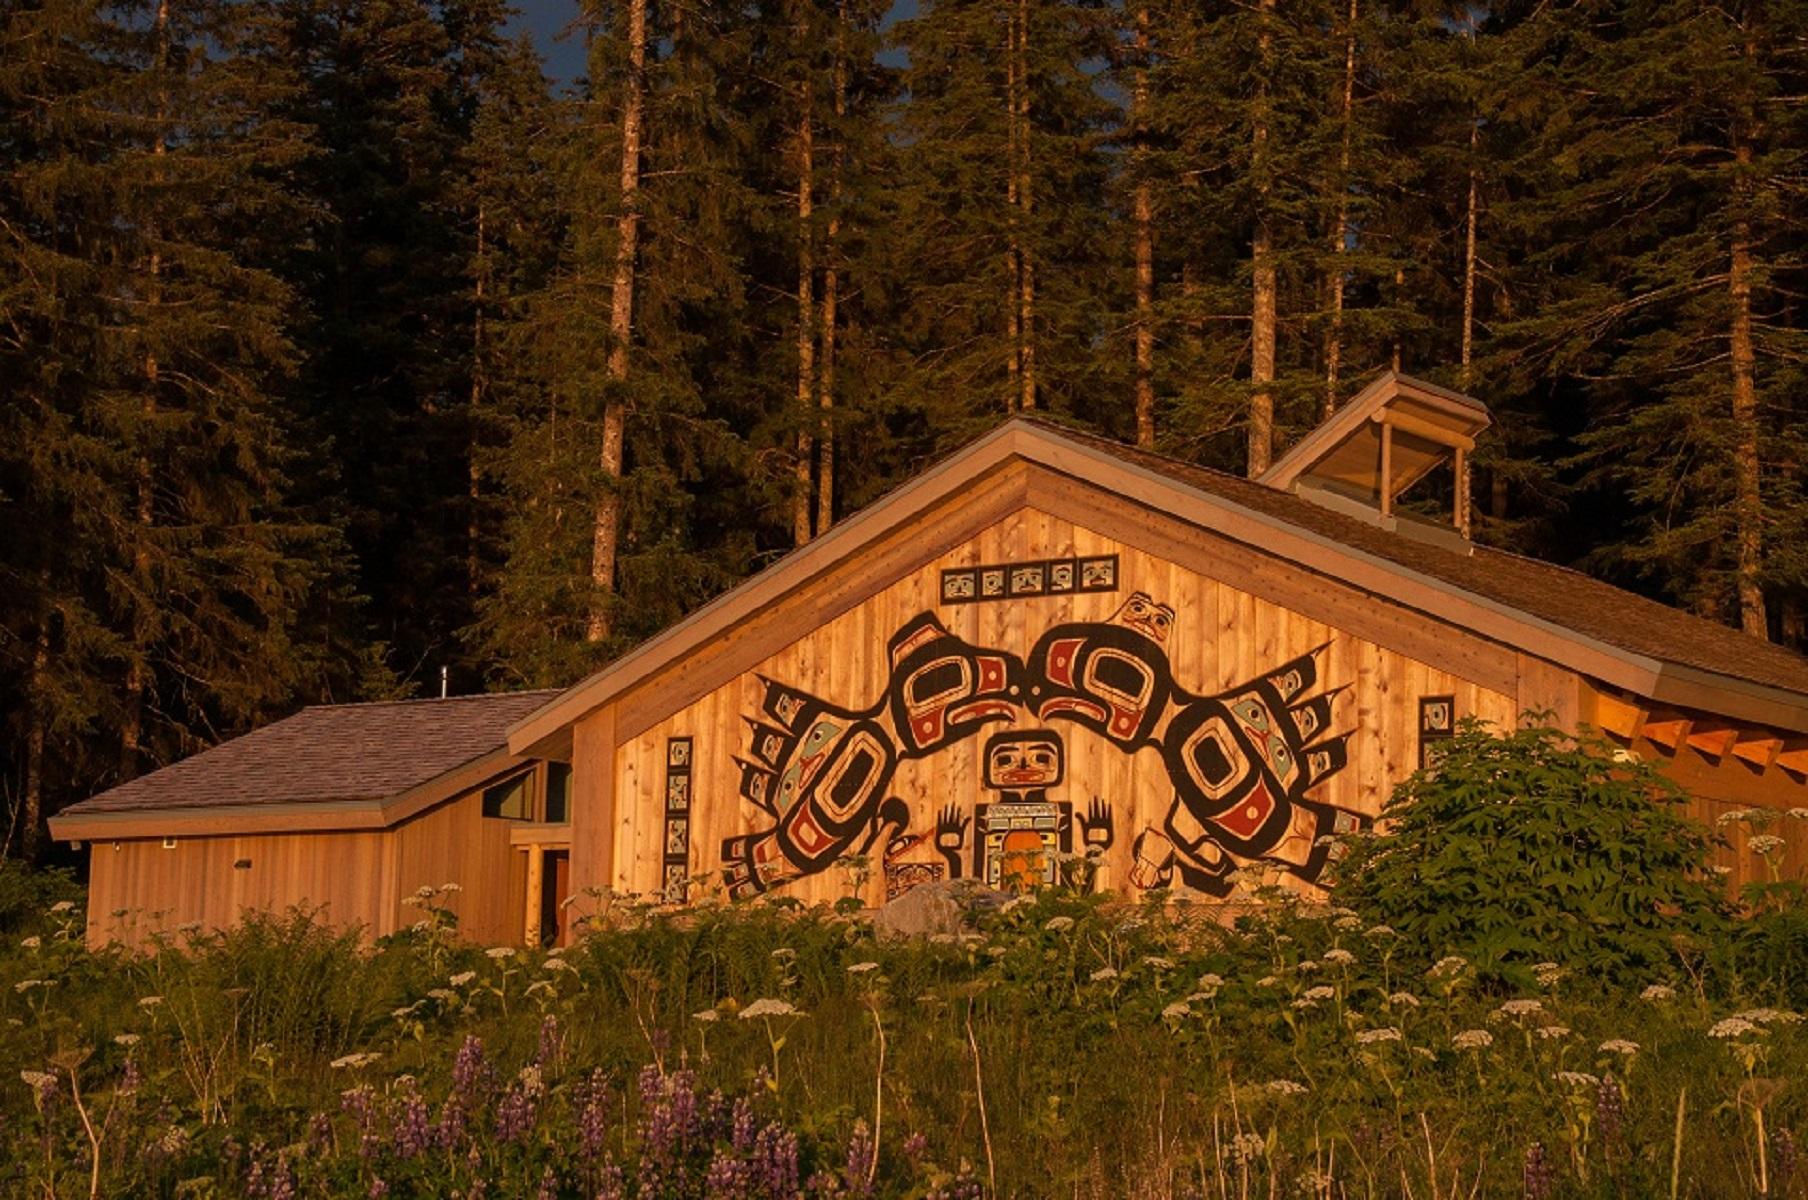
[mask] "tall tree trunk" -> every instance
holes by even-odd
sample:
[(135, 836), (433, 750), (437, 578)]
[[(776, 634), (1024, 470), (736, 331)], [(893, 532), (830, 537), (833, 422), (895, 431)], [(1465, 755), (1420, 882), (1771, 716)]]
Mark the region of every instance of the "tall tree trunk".
[(815, 327), (813, 220), (814, 155), (813, 90), (807, 74), (800, 88), (800, 108), (797, 137), (798, 167), (797, 229), (798, 271), (796, 288), (798, 319), (796, 340), (798, 365), (796, 386), (798, 431), (794, 463), (793, 522), (794, 545), (803, 545), (812, 539), (813, 496), (812, 492), (813, 426), (818, 422), (815, 370)]
[(1477, 262), (1478, 184), (1476, 161), (1479, 132), (1479, 125), (1472, 118), (1470, 134), (1470, 159), (1466, 213), (1463, 289), (1463, 307), (1459, 375), (1459, 386), (1466, 390), (1471, 384), (1472, 370), (1474, 317)]
[[(132, 560), (133, 598), (129, 615), (130, 631), (119, 744), (119, 773), (129, 779), (138, 773), (143, 731), (145, 692), (148, 686), (149, 628), (145, 610), (152, 602), (153, 590), (150, 550), (154, 514), (152, 461), (143, 441), (155, 435), (161, 368), (153, 334), (148, 335), (143, 364), (144, 390), (141, 401), (140, 449), (134, 464), (134, 522)], [(149, 201), (153, 208), (161, 202), (161, 163), (167, 152), (167, 84), (169, 0), (160, 0), (154, 16), (154, 69), (158, 78), (157, 104), (154, 116), (152, 193)], [(161, 298), (161, 259), (158, 224), (153, 217), (144, 224), (150, 245), (146, 291), (144, 298), (147, 327), (157, 319)]]
[(1332, 234), (1332, 261), (1328, 281), (1330, 318), (1325, 347), (1325, 390), (1323, 400), (1323, 415), (1327, 418), (1335, 413), (1343, 346), (1345, 274), (1343, 259), (1347, 252), (1350, 176), (1353, 130), (1353, 101), (1356, 67), (1358, 0), (1350, 0), (1345, 41), (1345, 65), (1341, 109), (1341, 136), (1336, 184), (1337, 193)]
[(639, 192), (646, 80), (647, 0), (628, 0), (628, 70), (623, 82), (619, 199), (620, 209), (611, 293), (610, 348), (607, 364), (609, 390), (605, 399), (599, 461), (604, 485), (595, 505), (591, 570), (592, 594), (585, 638), (592, 643), (607, 640), (611, 631), (611, 606), (616, 576), (622, 500), (620, 492), (624, 456), (625, 386), (629, 377), (635, 279), (640, 223)]
[(480, 514), (481, 492), (480, 439), (480, 414), (485, 392), (485, 309), (488, 274), (485, 207), (480, 200), (476, 214), (476, 268), (474, 272), (472, 358), (468, 424), (467, 471), (466, 580), (467, 595), (475, 596), (481, 588), (481, 537)]
[(1017, 39), (1018, 5), (1007, 0), (1005, 62), (1007, 70), (1006, 89), (1007, 165), (1007, 295), (1006, 300), (1008, 349), (1007, 360), (1008, 385), (1007, 408), (1015, 411), (1020, 405), (1022, 358), (1021, 297), (1023, 273), (1022, 234), (1019, 204), (1018, 92), (1019, 88)]
[(46, 611), (40, 615), (34, 635), (25, 685), (26, 724), (22, 787), (19, 810), (15, 818), (19, 856), (27, 862), (35, 861), (41, 849), (43, 822), (43, 775), (48, 717), (45, 695), (47, 674), (50, 656), (50, 613)]
[[(1401, 372), (1403, 361), (1403, 343), (1397, 328), (1392, 340), (1391, 359), (1391, 370), (1397, 373)], [(1404, 300), (1405, 271), (1403, 267), (1397, 267), (1394, 278), (1394, 299), (1396, 306), (1402, 304)]]
[(1135, 230), (1135, 297), (1136, 317), (1135, 340), (1135, 408), (1137, 445), (1150, 450), (1155, 447), (1154, 324), (1154, 242), (1152, 203), (1149, 173), (1147, 137), (1149, 14), (1146, 4), (1136, 9), (1136, 50), (1138, 58), (1133, 85), (1133, 130), (1137, 174), (1133, 198), (1133, 215)]
[(1267, 72), (1271, 69), (1272, 32), (1269, 26), (1276, 10), (1276, 0), (1260, 0), (1258, 47), (1263, 75), (1258, 84), (1252, 131), (1252, 172), (1255, 177), (1256, 206), (1252, 253), (1252, 291), (1251, 393), (1249, 403), (1247, 445), (1247, 473), (1251, 478), (1264, 473), (1271, 464), (1273, 453), (1273, 384), (1276, 366), (1277, 281), (1267, 209), (1270, 182), (1268, 178), (1269, 125)]
[(819, 536), (833, 525), (835, 472), (834, 397), (839, 289), (838, 251), (845, 152), (848, 77), (845, 40), (847, 21), (846, 0), (837, 4), (833, 73), (835, 125), (830, 186), (830, 214), (825, 236), (823, 284), (820, 319), (820, 349), (818, 378), (819, 408), (816, 531)]
[(1017, 0), (1018, 17), (1017, 98), (1017, 141), (1020, 165), (1020, 178), (1017, 190), (1022, 222), (1022, 237), (1020, 243), (1020, 303), (1019, 332), (1021, 341), (1020, 408), (1027, 412), (1037, 408), (1035, 312), (1035, 262), (1029, 230), (1033, 201), (1031, 166), (1031, 83), (1029, 67), (1029, 26), (1031, 13), (1029, 0)]
[(1736, 584), (1741, 626), (1746, 633), (1768, 639), (1768, 623), (1761, 581), (1763, 564), (1762, 503), (1760, 488), (1760, 458), (1752, 319), (1752, 233), (1749, 218), (1749, 183), (1746, 178), (1752, 159), (1751, 145), (1741, 129), (1735, 133), (1736, 200), (1739, 210), (1734, 226), (1729, 282), (1732, 309), (1730, 335), (1732, 414), (1735, 430), (1734, 469), (1735, 476)]

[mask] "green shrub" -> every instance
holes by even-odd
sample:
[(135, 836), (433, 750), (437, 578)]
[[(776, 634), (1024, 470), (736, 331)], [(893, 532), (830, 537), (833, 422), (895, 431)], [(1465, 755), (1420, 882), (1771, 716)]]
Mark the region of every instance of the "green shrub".
[(1370, 918), (1392, 926), (1424, 953), (1466, 956), (1485, 977), (1527, 979), (1531, 965), (1549, 961), (1626, 981), (1675, 972), (1679, 956), (1711, 945), (1727, 932), (1728, 907), (1708, 865), (1714, 838), (1677, 812), (1682, 792), (1653, 766), (1620, 754), (1608, 743), (1578, 740), (1556, 729), (1534, 725), (1504, 737), (1471, 720), (1438, 753), (1435, 764), (1403, 782), (1383, 810), (1386, 832), (1359, 838), (1339, 871), (1338, 896)]
[(1771, 990), (1779, 1002), (1794, 1006), (1808, 1006), (1808, 887), (1794, 881), (1747, 889), (1748, 902), (1759, 899), (1752, 916), (1741, 922), (1729, 944), (1730, 965), (1748, 985)]
[(20, 861), (0, 858), (0, 934), (14, 934), (38, 927), (51, 906), (61, 901), (69, 901), (79, 905), (83, 900), (83, 891), (68, 869), (34, 869)]

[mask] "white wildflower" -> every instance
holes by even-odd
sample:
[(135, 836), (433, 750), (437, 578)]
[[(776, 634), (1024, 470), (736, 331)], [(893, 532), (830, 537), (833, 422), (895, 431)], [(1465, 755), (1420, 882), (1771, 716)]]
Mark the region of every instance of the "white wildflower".
[(137, 1002), (141, 1008), (150, 1009), (158, 1006), (162, 1004), (165, 999), (160, 995), (148, 995), (140, 998)]
[(1376, 924), (1365, 931), (1365, 936), (1374, 939), (1398, 936), (1395, 930), (1387, 924)]
[(26, 949), (35, 950), (41, 946), (41, 938), (34, 935), (22, 939), (21, 946)]
[(1747, 846), (1752, 852), (1767, 857), (1784, 848), (1786, 842), (1781, 836), (1767, 834), (1750, 837), (1747, 841)]
[(851, 974), (862, 974), (873, 971), (878, 969), (879, 963), (872, 961), (865, 961), (849, 965), (846, 969)]
[(1536, 1031), (1540, 1039), (1551, 1040), (1568, 1036), (1573, 1032), (1570, 1028), (1557, 1024), (1549, 1024), (1538, 1027)]
[(1750, 820), (1753, 814), (1750, 810), (1738, 809), (1728, 811), (1721, 814), (1716, 818), (1716, 825), (1722, 828), (1732, 823)]
[(1383, 1027), (1374, 1029), (1361, 1031), (1354, 1035), (1355, 1041), (1359, 1044), (1366, 1045), (1384, 1042), (1397, 1042), (1402, 1040), (1403, 1036), (1400, 1030), (1394, 1027)]
[(1327, 950), (1322, 956), (1325, 961), (1332, 962), (1342, 965), (1349, 965), (1356, 962), (1356, 956), (1348, 950), (1339, 947)]
[(15, 992), (22, 994), (31, 990), (50, 986), (49, 982), (41, 979), (31, 978), (18, 981), (14, 984)]
[(1143, 965), (1155, 970), (1173, 970), (1174, 964), (1170, 959), (1159, 956), (1148, 956), (1143, 959)]
[(1734, 1015), (1761, 1025), (1798, 1023), (1804, 1018), (1791, 1011), (1765, 1007), (1745, 1011)]
[(513, 947), (505, 946), (498, 946), (487, 949), (485, 953), (488, 958), (498, 961), (506, 960), (515, 957), (516, 952)]
[(1763, 1032), (1760, 1026), (1743, 1017), (1735, 1016), (1723, 1019), (1714, 1024), (1708, 1031), (1709, 1036), (1722, 1039), (1732, 1038)]
[(450, 976), (448, 982), (455, 988), (464, 987), (476, 978), (476, 972), (472, 971), (465, 971)]
[(448, 882), (440, 886), (439, 891), (445, 894), (454, 894), (462, 892), (462, 886), (456, 882)]
[(556, 957), (548, 957), (543, 964), (543, 969), (549, 971), (568, 971), (576, 973), (577, 969), (562, 958)]
[(1118, 973), (1115, 968), (1107, 966), (1093, 971), (1089, 977), (1092, 982), (1102, 982), (1118, 978)]
[(333, 1069), (361, 1069), (377, 1061), (382, 1056), (375, 1052), (362, 1052), (345, 1055), (333, 1060), (329, 1065)]
[(1454, 1035), (1451, 1040), (1454, 1048), (1461, 1050), (1481, 1049), (1492, 1045), (1494, 1038), (1488, 1030), (1476, 1028), (1462, 1031)]
[(32, 1070), (22, 1070), (18, 1073), (22, 1081), (35, 1090), (41, 1092), (53, 1087), (57, 1081), (54, 1075), (44, 1072)]
[(1598, 1048), (1601, 1053), (1611, 1053), (1629, 1057), (1637, 1053), (1640, 1048), (1638, 1044), (1629, 1040), (1616, 1038), (1605, 1041)]
[(1199, 978), (1197, 985), (1201, 990), (1214, 991), (1222, 988), (1225, 983), (1222, 977), (1214, 973), (1206, 973)]
[(1808, 821), (1808, 807), (1792, 807), (1787, 811), (1787, 815), (1792, 818), (1805, 821)]
[(1543, 1007), (1542, 1002), (1534, 998), (1516, 998), (1502, 1003), (1496, 1010), (1496, 1014), (1505, 1017), (1518, 1017), (1541, 1012)]
[(785, 960), (795, 959), (796, 955), (796, 951), (788, 947), (780, 947), (771, 951), (769, 956), (776, 959)]
[(1267, 975), (1257, 980), (1256, 987), (1267, 988), (1277, 986), (1280, 982), (1277, 976), (1271, 975)]
[(691, 1014), (693, 1020), (704, 1023), (713, 1023), (717, 1021), (720, 1015), (718, 1010), (713, 1008), (698, 1011)]
[(1161, 1014), (1164, 1019), (1176, 1020), (1192, 1015), (1192, 1010), (1186, 1001), (1176, 1001), (1165, 1006)]
[(739, 1015), (742, 1020), (779, 1016), (799, 1016), (804, 1015), (790, 1003), (780, 999), (770, 998), (761, 998), (742, 1009)]
[(1296, 967), (1296, 970), (1301, 973), (1312, 973), (1318, 971), (1321, 965), (1318, 961), (1310, 959), (1301, 961)]
[(1332, 922), (1333, 927), (1341, 931), (1354, 931), (1362, 928), (1362, 922), (1359, 916), (1352, 914), (1339, 917)]
[(1451, 955), (1439, 960), (1428, 972), (1429, 976), (1439, 978), (1456, 975), (1468, 967), (1468, 961), (1461, 956)]
[(75, 904), (69, 900), (63, 900), (55, 903), (50, 907), (49, 912), (53, 914), (61, 914), (73, 911)]
[(116, 1035), (113, 1039), (114, 1043), (128, 1049), (137, 1044), (141, 1039), (140, 1035), (133, 1033), (123, 1033)]
[(1553, 986), (1567, 973), (1559, 964), (1552, 962), (1541, 962), (1533, 966), (1532, 970), (1537, 982), (1540, 986), (1548, 988)]
[(1266, 1090), (1280, 1095), (1291, 1096), (1305, 1094), (1308, 1090), (1305, 1086), (1293, 1080), (1287, 1079), (1274, 1079), (1264, 1085)]
[(1073, 928), (1075, 923), (1072, 917), (1061, 915), (1049, 919), (1043, 926), (1044, 930), (1050, 932), (1064, 932)]
[(449, 1003), (460, 999), (456, 993), (446, 988), (435, 988), (428, 991), (427, 996), (443, 1003)]
[(1553, 1079), (1567, 1086), (1578, 1089), (1599, 1087), (1600, 1081), (1598, 1077), (1590, 1073), (1574, 1071), (1560, 1071), (1553, 1074)]
[(1387, 997), (1388, 1006), (1396, 1006), (1410, 1008), (1418, 1008), (1422, 1002), (1416, 995), (1406, 992), (1394, 992)]
[(1653, 1003), (1670, 1000), (1675, 997), (1675, 989), (1671, 986), (1659, 983), (1654, 983), (1644, 988), (1639, 995), (1642, 1000)]

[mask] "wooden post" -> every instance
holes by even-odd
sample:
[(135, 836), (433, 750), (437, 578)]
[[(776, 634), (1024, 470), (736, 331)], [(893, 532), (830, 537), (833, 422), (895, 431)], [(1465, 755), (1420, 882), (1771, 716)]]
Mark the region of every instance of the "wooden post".
[(543, 888), (544, 860), (543, 846), (536, 843), (526, 847), (528, 857), (527, 866), (526, 901), (524, 929), (524, 941), (530, 947), (539, 946), (541, 938), (541, 895)]
[(1382, 422), (1381, 427), (1379, 497), (1379, 509), (1383, 518), (1392, 514), (1392, 488), (1391, 484), (1392, 456), (1392, 423)]
[(1454, 451), (1454, 476), (1453, 523), (1458, 531), (1466, 538), (1470, 536), (1470, 492), (1469, 463), (1466, 451), (1460, 445)]

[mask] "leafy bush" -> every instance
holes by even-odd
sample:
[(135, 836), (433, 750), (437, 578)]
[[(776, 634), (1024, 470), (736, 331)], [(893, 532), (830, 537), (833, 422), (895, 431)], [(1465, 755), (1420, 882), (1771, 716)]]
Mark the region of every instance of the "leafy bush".
[(0, 857), (0, 934), (20, 933), (40, 925), (47, 910), (60, 901), (81, 902), (84, 893), (68, 869), (34, 870), (21, 861)]
[(1474, 962), (1483, 975), (1526, 980), (1533, 964), (1550, 961), (1622, 980), (1648, 978), (1725, 934), (1728, 907), (1708, 863), (1713, 837), (1675, 811), (1685, 797), (1656, 767), (1618, 753), (1606, 742), (1581, 741), (1550, 727), (1532, 726), (1503, 737), (1471, 720), (1440, 750), (1433, 765), (1404, 781), (1384, 808), (1384, 832), (1358, 839), (1339, 871), (1338, 897), (1369, 917), (1394, 927), (1425, 955), (1458, 954)]
[(1793, 883), (1767, 885), (1763, 892), (1765, 901), (1747, 920), (1741, 921), (1729, 943), (1729, 964), (1748, 984), (1773, 990), (1777, 1002), (1808, 1007), (1808, 887)]

